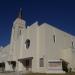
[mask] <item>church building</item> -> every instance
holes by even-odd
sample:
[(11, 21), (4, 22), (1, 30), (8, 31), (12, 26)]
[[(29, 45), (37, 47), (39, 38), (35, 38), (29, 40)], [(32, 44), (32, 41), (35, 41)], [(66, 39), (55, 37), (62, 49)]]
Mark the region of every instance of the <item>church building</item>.
[(52, 25), (45, 23), (44, 23), (40, 25), (36, 22), (31, 25), (26, 27), (26, 21), (22, 19), (21, 15), (21, 11), (18, 16), (13, 23), (12, 29), (10, 42), (7, 46), (3, 47), (0, 48), (0, 71), (17, 71), (26, 72), (43, 73), (64, 73), (70, 71), (75, 71), (75, 36), (74, 36), (63, 31), (57, 28), (52, 26)]

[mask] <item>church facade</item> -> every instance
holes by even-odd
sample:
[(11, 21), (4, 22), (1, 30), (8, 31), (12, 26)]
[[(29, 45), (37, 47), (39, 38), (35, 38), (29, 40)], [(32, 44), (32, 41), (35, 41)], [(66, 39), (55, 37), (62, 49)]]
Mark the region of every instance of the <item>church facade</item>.
[(73, 36), (52, 26), (46, 23), (44, 23), (41, 25), (38, 24), (38, 22), (33, 23), (31, 26), (26, 27), (26, 22), (21, 17), (21, 16), (20, 14), (18, 18), (15, 18), (17, 19), (13, 22), (13, 26), (12, 28), (10, 44), (9, 44), (5, 47), (1, 47), (0, 50), (0, 70), (5, 71), (19, 71), (30, 72), (47, 73), (55, 73), (53, 72), (57, 73), (68, 72), (68, 70), (70, 70), (75, 71), (75, 36)]

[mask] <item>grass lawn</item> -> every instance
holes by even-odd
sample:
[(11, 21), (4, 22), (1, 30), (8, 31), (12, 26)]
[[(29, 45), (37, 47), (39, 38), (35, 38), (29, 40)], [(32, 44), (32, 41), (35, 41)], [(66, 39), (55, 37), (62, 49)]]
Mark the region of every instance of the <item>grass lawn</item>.
[(39, 73), (28, 73), (26, 74), (22, 74), (25, 75), (75, 75), (75, 73), (71, 73), (61, 74), (51, 74)]

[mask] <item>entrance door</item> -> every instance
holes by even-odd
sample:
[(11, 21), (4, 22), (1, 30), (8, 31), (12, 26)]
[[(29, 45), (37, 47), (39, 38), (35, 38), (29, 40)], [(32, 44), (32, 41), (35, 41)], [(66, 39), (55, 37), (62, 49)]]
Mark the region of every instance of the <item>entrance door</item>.
[(5, 70), (5, 63), (3, 62), (4, 63), (0, 63), (0, 72), (4, 72)]
[(11, 63), (13, 71), (15, 71), (16, 67), (16, 61), (11, 61)]
[(27, 71), (31, 71), (32, 65), (32, 60), (30, 59), (26, 59), (25, 62), (25, 66)]
[(66, 72), (68, 72), (68, 63), (64, 61), (62, 61), (62, 69)]
[(33, 57), (29, 57), (27, 58), (20, 59), (17, 61), (20, 61), (26, 69), (26, 71), (32, 71), (32, 61)]

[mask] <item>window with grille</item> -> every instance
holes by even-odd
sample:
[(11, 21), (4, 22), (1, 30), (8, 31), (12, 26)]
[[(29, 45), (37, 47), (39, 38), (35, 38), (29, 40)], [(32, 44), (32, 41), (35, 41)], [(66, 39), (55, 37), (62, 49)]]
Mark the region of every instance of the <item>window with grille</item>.
[(40, 67), (44, 67), (44, 58), (40, 58)]

